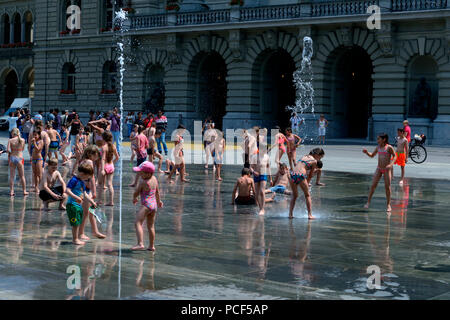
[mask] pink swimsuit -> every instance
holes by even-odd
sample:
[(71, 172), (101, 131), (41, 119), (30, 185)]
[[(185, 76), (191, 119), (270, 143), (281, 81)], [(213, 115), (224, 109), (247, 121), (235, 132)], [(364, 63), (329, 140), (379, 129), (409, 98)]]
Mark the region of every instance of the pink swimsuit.
[[(377, 146), (378, 154), (389, 154), (389, 152), (387, 150), (387, 145), (383, 148), (385, 149), (380, 149), (382, 148), (378, 147)], [(387, 169), (386, 168), (382, 168), (378, 167), (377, 168), (380, 172), (382, 174), (386, 173)]]
[(150, 184), (149, 186), (150, 179), (147, 183), (149, 190), (147, 190), (141, 191), (141, 204), (147, 208), (152, 211), (155, 211), (157, 208), (157, 204), (155, 195), (156, 191), (156, 189), (150, 189)]
[(114, 165), (113, 163), (106, 163), (104, 167), (105, 173), (109, 175), (109, 174), (113, 174), (115, 170)]

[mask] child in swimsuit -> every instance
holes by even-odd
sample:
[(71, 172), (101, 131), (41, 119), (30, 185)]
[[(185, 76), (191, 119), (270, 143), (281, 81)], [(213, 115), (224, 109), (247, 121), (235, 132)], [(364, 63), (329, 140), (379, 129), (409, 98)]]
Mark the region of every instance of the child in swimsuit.
[(391, 210), (391, 188), (392, 168), (397, 159), (397, 156), (392, 146), (388, 144), (388, 135), (382, 132), (377, 138), (378, 145), (372, 153), (368, 152), (367, 149), (363, 149), (363, 153), (367, 154), (371, 158), (378, 154), (378, 166), (376, 170), (373, 178), (373, 182), (369, 192), (368, 200), (364, 208), (368, 209), (374, 192), (377, 186), (380, 179), (384, 175), (385, 186), (387, 205), (387, 213), (390, 214)]
[[(106, 144), (104, 151), (104, 156), (102, 159), (102, 173), (105, 177), (106, 185), (110, 193), (110, 201), (105, 206), (114, 206), (114, 198), (113, 175), (115, 170), (114, 165), (119, 159), (119, 155), (116, 148), (113, 143), (113, 137), (111, 133), (105, 131), (102, 136)], [(103, 187), (100, 190), (101, 194), (100, 199), (103, 199), (104, 191)]]
[(226, 148), (226, 144), (225, 140), (221, 134), (214, 142), (215, 155), (214, 159), (214, 163), (216, 167), (216, 178), (218, 181), (222, 181), (221, 174), (221, 169), (222, 169), (224, 153)]
[(395, 164), (401, 167), (401, 179), (398, 184), (402, 185), (404, 182), (405, 170), (405, 166), (407, 162), (409, 151), (408, 141), (405, 136), (405, 132), (403, 128), (399, 128), (397, 131), (398, 135), (397, 140), (397, 153), (396, 151), (397, 159), (395, 163)]
[(14, 128), (11, 132), (11, 139), (9, 139), (6, 150), (8, 153), (10, 172), (10, 178), (9, 182), (10, 188), (10, 196), (14, 196), (14, 184), (16, 169), (16, 167), (19, 174), (20, 180), (22, 184), (23, 192), (23, 196), (28, 195), (28, 192), (26, 190), (26, 182), (24, 172), (24, 164), (23, 151), (25, 148), (25, 140), (21, 138), (19, 128)]
[(66, 147), (70, 145), (69, 138), (69, 132), (66, 126), (67, 125), (63, 125), (62, 124), (60, 133), (61, 141), (61, 145), (59, 150), (59, 154), (60, 154), (63, 160), (63, 165), (68, 164), (66, 163), (70, 160), (69, 159), (65, 154)]
[[(159, 159), (158, 167), (159, 169), (160, 174), (164, 172), (162, 169), (163, 156), (157, 151), (157, 144), (156, 139), (160, 138), (162, 132), (158, 129), (155, 133), (154, 135), (150, 135), (149, 140), (149, 148), (147, 149), (148, 157), (149, 157), (148, 161), (153, 162), (156, 158)], [(152, 128), (153, 130), (153, 126), (153, 122), (151, 130)]]
[(175, 165), (170, 173), (168, 177), (169, 183), (173, 183), (172, 178), (173, 175), (178, 168), (180, 171), (180, 178), (182, 182), (186, 182), (190, 181), (185, 178), (187, 174), (185, 172), (184, 153), (183, 149), (184, 143), (183, 134), (185, 130), (185, 128), (183, 125), (179, 125), (177, 129), (177, 134), (175, 138), (174, 145), (175, 143), (174, 154), (174, 161)]
[[(138, 130), (138, 134), (136, 138), (137, 150), (136, 155), (137, 153), (137, 166), (138, 166), (147, 160), (147, 151), (149, 143), (147, 136), (144, 133), (144, 128), (143, 126), (139, 126)], [(138, 183), (139, 175), (137, 174), (133, 183), (134, 184), (128, 185), (131, 187), (135, 187)]]
[[(107, 238), (104, 234), (100, 233), (97, 226), (97, 222), (93, 214), (89, 210), (91, 203), (86, 199), (84, 199), (82, 204), (83, 212), (83, 218), (79, 228), (79, 239), (86, 241), (91, 239), (85, 235), (85, 227), (88, 216), (91, 226), (92, 234), (96, 237), (100, 239)], [(94, 167), (95, 162), (100, 159), (100, 153), (98, 147), (94, 145), (90, 145), (85, 148), (81, 159), (80, 166), (88, 165)], [(86, 187), (86, 193), (90, 195), (92, 199), (97, 199), (96, 186), (96, 180), (94, 174), (88, 181)]]
[[(252, 205), (256, 204), (255, 191), (255, 184), (251, 176), (251, 170), (248, 168), (243, 168), (241, 173), (241, 177), (237, 180), (234, 188), (232, 194), (232, 205), (236, 204), (239, 205)], [(236, 198), (236, 192), (238, 193)]]
[(289, 214), (289, 218), (292, 219), (293, 217), (293, 212), (298, 194), (298, 187), (300, 187), (304, 194), (308, 213), (308, 219), (314, 219), (314, 216), (312, 214), (312, 205), (311, 196), (309, 190), (309, 183), (312, 178), (313, 174), (318, 162), (323, 158), (325, 154), (323, 149), (319, 148), (314, 148), (309, 154), (305, 156), (296, 164), (294, 169), (290, 173), (290, 183), (292, 191), (292, 196), (290, 204)]
[(294, 167), (296, 162), (296, 149), (300, 144), (302, 140), (300, 137), (292, 133), (292, 129), (287, 127), (286, 131), (287, 151), (287, 153), (291, 170), (293, 170)]
[(250, 156), (251, 170), (253, 172), (255, 187), (255, 195), (259, 206), (260, 212), (259, 210), (259, 215), (265, 215), (265, 208), (264, 210), (265, 203), (265, 190), (266, 184), (268, 180), (268, 176), (270, 175), (270, 160), (268, 155), (264, 152), (262, 147), (261, 149), (261, 153), (255, 154)]
[(52, 158), (52, 154), (53, 152), (53, 157), (57, 159), (58, 161), (58, 152), (60, 144), (60, 141), (62, 141), (61, 137), (58, 132), (54, 129), (53, 130), (52, 124), (50, 121), (46, 126), (46, 131), (50, 139), (49, 150), (49, 158)]
[(323, 113), (322, 115), (321, 113), (320, 118), (317, 122), (318, 128), (319, 144), (321, 140), (322, 142), (323, 146), (325, 143), (326, 129), (328, 125), (328, 121), (325, 118)]
[(135, 124), (137, 125), (134, 125), (134, 129), (132, 133), (131, 131), (130, 138), (131, 145), (130, 143), (131, 153), (130, 164), (132, 167), (132, 163), (134, 160), (134, 158), (136, 155), (138, 147), (137, 143), (136, 138), (139, 133), (138, 132), (139, 125)]
[(144, 235), (143, 224), (146, 219), (147, 221), (147, 228), (149, 232), (149, 247), (146, 249), (150, 251), (155, 251), (154, 240), (155, 242), (155, 221), (157, 209), (163, 207), (163, 203), (160, 198), (158, 180), (154, 177), (155, 167), (151, 162), (145, 161), (140, 166), (133, 169), (141, 177), (140, 181), (133, 194), (133, 202), (135, 206), (138, 202), (138, 197), (140, 194), (141, 202), (141, 207), (136, 217), (135, 224), (137, 239), (137, 245), (131, 248), (131, 250), (145, 250), (144, 241)]
[[(49, 210), (49, 203), (58, 201), (60, 202), (59, 209), (64, 211), (66, 208), (64, 205), (67, 196), (65, 193), (66, 185), (58, 169), (58, 159), (49, 159), (47, 162), (47, 166), (44, 171), (43, 178), (41, 182), (39, 197), (44, 203), (44, 210)], [(60, 186), (54, 187), (57, 181), (59, 180)]]
[(269, 202), (273, 202), (275, 198), (276, 194), (282, 194), (289, 195), (292, 193), (288, 190), (287, 190), (289, 183), (289, 174), (288, 169), (286, 164), (282, 163), (280, 163), (278, 172), (276, 174), (272, 183), (271, 184), (271, 188), (265, 190), (265, 193), (273, 193), (273, 196), (270, 198), (266, 198), (266, 203)]
[(269, 150), (269, 151), (277, 146), (277, 150), (276, 163), (278, 167), (279, 165), (282, 157), (286, 151), (286, 147), (285, 145), (287, 142), (286, 136), (280, 132), (280, 127), (275, 125), (274, 129), (278, 131), (278, 132), (274, 137), (275, 142)]
[(32, 165), (32, 169), (34, 180), (33, 190), (31, 191), (37, 192), (39, 191), (38, 187), (39, 187), (42, 176), (43, 164), (43, 160), (42, 151), (44, 147), (44, 142), (41, 136), (41, 131), (33, 131), (33, 137), (31, 140), (31, 144), (32, 154), (31, 159)]

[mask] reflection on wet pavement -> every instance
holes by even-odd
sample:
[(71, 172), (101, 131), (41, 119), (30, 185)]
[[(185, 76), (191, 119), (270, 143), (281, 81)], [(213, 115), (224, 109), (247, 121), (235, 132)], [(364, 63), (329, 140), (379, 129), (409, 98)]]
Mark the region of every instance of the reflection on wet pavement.
[[(122, 241), (119, 245), (119, 207), (103, 208), (108, 221), (101, 227), (108, 237), (104, 240), (93, 240), (81, 247), (71, 245), (71, 229), (65, 212), (54, 209), (48, 213), (40, 210), (41, 203), (37, 196), (9, 198), (6, 169), (0, 173), (0, 299), (326, 299), (450, 299), (450, 217), (448, 213), (450, 202), (450, 182), (433, 180), (410, 179), (405, 186), (393, 185), (393, 213), (388, 219), (385, 212), (384, 187), (379, 187), (374, 197), (372, 208), (368, 212), (362, 209), (372, 176), (343, 173), (325, 173), (323, 180), (327, 185), (321, 188), (312, 187), (314, 221), (308, 222), (303, 199), (298, 200), (294, 221), (288, 219), (288, 198), (278, 195), (274, 204), (267, 204), (266, 217), (258, 217), (256, 207), (231, 207), (231, 191), (241, 169), (237, 167), (225, 167), (223, 183), (216, 182), (211, 170), (207, 173), (199, 166), (188, 166), (191, 183), (168, 185), (164, 176), (159, 178), (165, 208), (159, 211), (156, 224), (156, 253), (129, 251), (135, 243), (134, 216), (136, 208), (132, 203), (132, 189), (124, 187)], [(381, 267), (381, 289), (367, 289), (367, 268), (370, 264)], [(70, 266), (79, 267), (81, 288), (72, 290), (68, 283)], [(125, 162), (124, 185), (133, 179), (129, 164)]]

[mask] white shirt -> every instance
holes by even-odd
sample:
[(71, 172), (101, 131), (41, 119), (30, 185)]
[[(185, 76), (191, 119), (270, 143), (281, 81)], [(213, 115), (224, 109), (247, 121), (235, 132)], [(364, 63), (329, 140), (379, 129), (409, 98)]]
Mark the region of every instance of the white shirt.
[(17, 128), (17, 123), (18, 117), (10, 117), (9, 120), (9, 131), (11, 131), (15, 128)]
[(300, 122), (300, 118), (297, 116), (293, 116), (292, 118), (291, 116), (290, 123), (291, 121), (291, 126), (292, 128), (296, 128), (298, 127)]

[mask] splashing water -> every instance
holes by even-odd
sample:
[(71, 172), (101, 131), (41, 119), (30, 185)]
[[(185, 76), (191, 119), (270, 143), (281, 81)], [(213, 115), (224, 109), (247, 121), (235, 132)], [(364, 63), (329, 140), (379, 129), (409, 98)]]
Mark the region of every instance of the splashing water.
[(313, 53), (313, 40), (309, 37), (304, 37), (303, 42), (302, 60), (300, 69), (296, 70), (293, 75), (293, 80), (296, 90), (297, 96), (295, 105), (286, 107), (287, 111), (297, 114), (303, 122), (303, 125), (300, 125), (300, 132), (299, 133), (303, 140), (306, 140), (308, 136), (307, 123), (303, 116), (305, 112), (311, 112), (314, 117), (314, 99), (313, 76), (313, 72), (311, 60)]
[[(127, 20), (127, 12), (121, 10), (116, 13), (114, 21), (115, 26), (120, 28), (120, 32), (117, 37), (117, 45), (120, 77), (119, 85), (120, 89), (119, 99), (120, 129), (120, 134), (119, 143), (122, 144), (123, 138), (123, 117), (124, 113), (123, 102), (123, 84), (125, 69), (124, 37), (124, 33), (126, 30), (124, 22)], [(120, 154), (119, 163), (119, 169), (120, 174), (119, 189), (120, 198), (119, 203), (119, 270), (121, 269), (122, 237), (122, 192), (123, 170), (123, 158)], [(120, 291), (121, 287), (120, 280), (120, 271), (119, 271), (118, 288), (118, 296), (120, 300)]]

